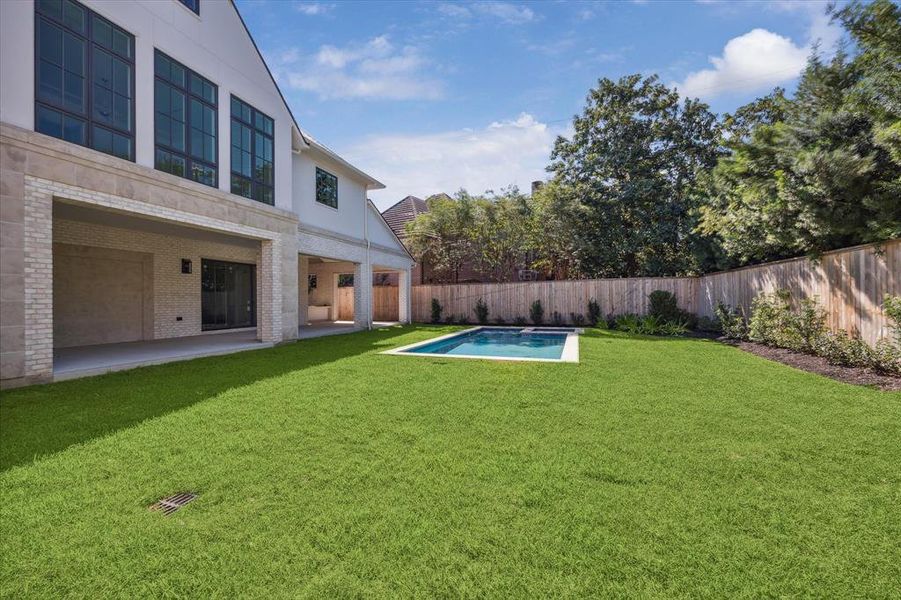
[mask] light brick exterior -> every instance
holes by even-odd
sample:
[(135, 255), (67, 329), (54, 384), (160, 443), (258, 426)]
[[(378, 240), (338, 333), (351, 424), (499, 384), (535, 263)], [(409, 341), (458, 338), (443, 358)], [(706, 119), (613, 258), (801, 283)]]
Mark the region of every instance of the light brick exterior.
[(371, 265), (358, 263), (354, 265), (354, 326), (361, 328), (367, 328), (371, 326), (372, 322), (372, 274)]
[(25, 261), (24, 269), (25, 333), (25, 348), (24, 377), (35, 380), (49, 379), (52, 373), (53, 357), (53, 313), (52, 206), (52, 195), (48, 190), (30, 185), (27, 176), (24, 191), (24, 237), (23, 242)]
[[(54, 244), (70, 244), (153, 254), (152, 269), (153, 340), (201, 334), (201, 262), (203, 258), (251, 264), (257, 265), (256, 305), (258, 322), (262, 322), (261, 311), (263, 304), (260, 250), (238, 245), (186, 238), (180, 235), (167, 235), (84, 222), (56, 219), (54, 223)], [(182, 258), (190, 259), (193, 265), (192, 274), (181, 274), (180, 265)]]

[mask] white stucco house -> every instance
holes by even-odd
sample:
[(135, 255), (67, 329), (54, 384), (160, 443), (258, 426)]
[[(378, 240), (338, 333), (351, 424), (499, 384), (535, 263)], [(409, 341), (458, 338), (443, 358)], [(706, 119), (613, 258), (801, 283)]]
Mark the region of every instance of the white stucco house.
[(368, 199), (367, 192), (383, 185), (330, 150), (298, 124), (231, 0), (18, 0), (0, 2), (0, 355), (0, 385), (7, 387), (91, 373), (134, 362), (153, 362), (286, 342), (344, 318), (358, 329), (373, 325), (373, 274), (394, 272), (399, 285), (392, 290), (378, 289), (380, 319), (409, 322), (411, 258)]

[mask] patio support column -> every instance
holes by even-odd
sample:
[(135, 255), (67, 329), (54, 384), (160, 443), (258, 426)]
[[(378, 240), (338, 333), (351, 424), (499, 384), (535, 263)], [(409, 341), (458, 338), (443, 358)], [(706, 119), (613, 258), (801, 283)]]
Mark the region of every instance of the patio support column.
[(309, 257), (301, 255), (298, 259), (298, 323), (300, 327), (306, 326), (308, 322), (309, 288)]
[(281, 255), (280, 240), (276, 239), (261, 240), (260, 245), (259, 278), (261, 305), (258, 309), (258, 334), (260, 341), (275, 343), (281, 341), (281, 318), (282, 314), (281, 297)]
[(358, 263), (354, 263), (354, 325), (361, 328), (370, 328), (372, 321), (372, 273), (370, 264)]
[(398, 271), (398, 319), (404, 323), (411, 323), (411, 273), (409, 269)]

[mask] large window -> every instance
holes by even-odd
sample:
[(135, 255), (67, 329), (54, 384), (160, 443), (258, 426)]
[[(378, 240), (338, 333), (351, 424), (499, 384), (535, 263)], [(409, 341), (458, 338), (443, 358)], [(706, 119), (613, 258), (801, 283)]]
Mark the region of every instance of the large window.
[(157, 49), (155, 57), (155, 165), (157, 169), (214, 187), (218, 187), (217, 106), (217, 86), (164, 54)]
[(199, 15), (200, 9), (200, 0), (179, 0), (183, 5), (187, 7), (194, 12)]
[(63, 139), (129, 160), (134, 160), (134, 39), (132, 35), (73, 0), (37, 0), (36, 5), (35, 32), (36, 80), (35, 131)]
[(231, 192), (236, 194), (268, 204), (274, 205), (274, 191), (273, 140), (274, 124), (272, 119), (236, 97), (231, 96)]
[(317, 167), (316, 170), (316, 201), (330, 207), (338, 209), (338, 186), (337, 177)]

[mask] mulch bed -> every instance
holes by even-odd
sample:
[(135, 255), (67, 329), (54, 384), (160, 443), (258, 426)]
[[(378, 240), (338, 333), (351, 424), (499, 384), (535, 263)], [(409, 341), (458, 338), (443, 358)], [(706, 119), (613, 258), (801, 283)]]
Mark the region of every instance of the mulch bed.
[(881, 374), (867, 368), (838, 366), (830, 364), (823, 358), (805, 354), (786, 349), (776, 348), (753, 342), (731, 340), (719, 337), (720, 341), (767, 359), (779, 362), (798, 369), (819, 374), (833, 379), (852, 384), (875, 387), (887, 391), (901, 391), (901, 378), (893, 376)]

